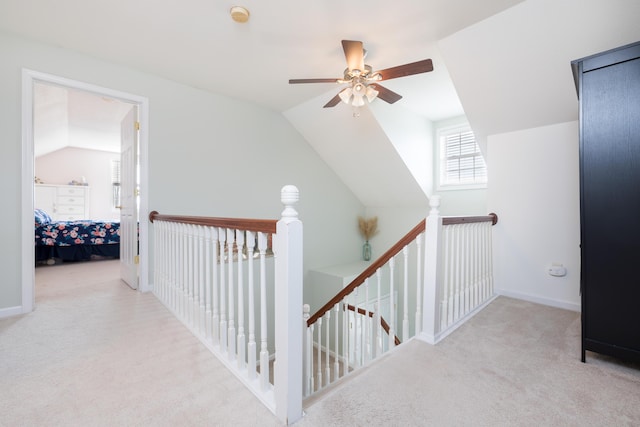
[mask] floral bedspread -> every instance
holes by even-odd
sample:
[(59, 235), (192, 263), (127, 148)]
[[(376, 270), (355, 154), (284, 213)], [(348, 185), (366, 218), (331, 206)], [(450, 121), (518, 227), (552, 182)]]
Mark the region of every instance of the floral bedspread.
[(53, 222), (35, 226), (35, 246), (62, 246), (85, 245), (104, 245), (120, 243), (120, 222), (89, 221), (78, 221)]

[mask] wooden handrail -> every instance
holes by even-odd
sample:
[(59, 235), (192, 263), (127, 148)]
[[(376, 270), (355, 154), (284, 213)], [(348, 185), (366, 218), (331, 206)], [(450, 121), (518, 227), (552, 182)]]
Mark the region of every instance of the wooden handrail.
[[(370, 277), (381, 267), (386, 264), (389, 260), (400, 252), (403, 248), (414, 240), (421, 233), (425, 231), (426, 221), (424, 218), (410, 231), (359, 275), (355, 279), (339, 292), (307, 320), (307, 327), (313, 324), (329, 310), (342, 300), (346, 296), (350, 294), (353, 290), (363, 284), (366, 278)], [(471, 216), (449, 217), (443, 217), (443, 225), (448, 225), (483, 222), (491, 222), (494, 226), (498, 221), (498, 217), (496, 213), (491, 213), (486, 216)]]
[(225, 218), (206, 217), (194, 216), (164, 215), (160, 214), (156, 211), (149, 212), (149, 220), (152, 224), (156, 220), (189, 224), (236, 229), (257, 232), (270, 233), (272, 234), (276, 232), (276, 228), (277, 220), (257, 219)]
[(442, 217), (443, 225), (451, 225), (471, 223), (488, 222), (492, 222), (492, 225), (496, 225), (498, 221), (498, 217), (496, 213), (491, 213), (486, 216), (472, 216), (450, 217)]
[(393, 257), (401, 251), (405, 246), (413, 241), (420, 233), (424, 232), (425, 228), (426, 220), (424, 219), (380, 257), (375, 261), (349, 284), (339, 292), (328, 302), (308, 319), (307, 324), (309, 326), (316, 322), (322, 316), (356, 288), (364, 283), (365, 279), (373, 275), (378, 269), (384, 265)]
[[(381, 315), (380, 318), (380, 322), (382, 327), (389, 336), (390, 330), (390, 328), (388, 324)], [(361, 308), (357, 308), (357, 313), (362, 315), (366, 315), (367, 311)], [(352, 305), (348, 304), (347, 303), (346, 308), (351, 311), (356, 311), (356, 307)], [(396, 346), (400, 344), (401, 344), (401, 342), (397, 335), (394, 335), (394, 339), (395, 343)], [(374, 312), (368, 311), (368, 315), (369, 317), (373, 318)]]

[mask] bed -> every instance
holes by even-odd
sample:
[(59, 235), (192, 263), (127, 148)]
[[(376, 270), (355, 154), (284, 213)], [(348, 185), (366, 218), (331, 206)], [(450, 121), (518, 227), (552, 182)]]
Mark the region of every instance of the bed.
[(49, 215), (40, 209), (35, 209), (35, 261), (39, 262), (59, 259), (63, 261), (80, 261), (106, 257), (113, 258), (119, 258), (120, 248), (120, 223), (116, 221), (99, 221), (89, 220), (67, 221), (53, 221)]

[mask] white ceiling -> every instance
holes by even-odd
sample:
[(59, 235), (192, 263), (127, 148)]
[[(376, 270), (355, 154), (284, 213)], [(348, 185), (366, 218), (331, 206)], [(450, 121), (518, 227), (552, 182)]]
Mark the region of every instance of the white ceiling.
[[(368, 52), (366, 62), (376, 70), (432, 57), (434, 72), (387, 81), (382, 84), (405, 97), (389, 108), (411, 111), (433, 122), (465, 113), (481, 143), (490, 135), (577, 119), (577, 102), (570, 69), (571, 60), (640, 40), (640, 2), (636, 0), (403, 0), (392, 2), (377, 0), (270, 1), (246, 0), (242, 4), (252, 12), (248, 24), (233, 23), (228, 12), (233, 3), (196, 0), (173, 2), (114, 0), (107, 2), (90, 2), (83, 0), (1, 0), (0, 5), (0, 30), (70, 49), (216, 93), (247, 100), (284, 113), (296, 128), (322, 132), (338, 113), (351, 114), (347, 105), (337, 105), (330, 113), (320, 107), (340, 90), (331, 84), (288, 85), (288, 78), (340, 77), (346, 65), (340, 43), (342, 39), (362, 40)], [(358, 120), (340, 120), (340, 125), (352, 129), (325, 135), (303, 135), (366, 206), (396, 197), (392, 189), (374, 200), (364, 188), (367, 172), (395, 176), (382, 156), (359, 168), (355, 159), (350, 163), (357, 167), (343, 168), (341, 156), (347, 155), (346, 144), (354, 144), (353, 152), (372, 148), (363, 137), (329, 145), (325, 142), (336, 134), (355, 135), (354, 128), (363, 126), (382, 137), (386, 133), (376, 122), (375, 114), (362, 114)], [(311, 124), (315, 119), (325, 123), (323, 128)], [(396, 187), (408, 184), (400, 181)]]
[[(522, 0), (438, 0), (414, 1), (350, 0), (297, 1), (277, 0), (266, 1), (248, 0), (241, 2), (251, 13), (249, 23), (239, 24), (231, 20), (228, 10), (236, 3), (205, 0), (191, 0), (179, 2), (160, 2), (153, 0), (114, 0), (107, 2), (93, 2), (81, 0), (3, 0), (0, 4), (0, 29), (126, 65), (210, 91), (252, 101), (279, 111), (284, 111), (331, 89), (331, 85), (319, 84), (289, 86), (288, 78), (341, 77), (345, 62), (340, 39), (362, 40), (368, 52), (367, 62), (377, 70), (436, 56), (434, 42), (517, 3)], [(429, 88), (437, 88), (437, 99), (442, 97), (445, 108), (459, 108), (455, 101), (455, 92), (447, 74), (443, 72), (412, 78), (413, 83), (424, 88), (419, 91), (410, 91), (409, 83), (393, 82), (393, 86), (405, 97), (404, 103), (422, 111), (428, 118), (444, 115), (438, 102), (426, 103), (422, 101)], [(444, 67), (438, 58), (434, 58), (436, 71)]]
[(120, 123), (133, 106), (118, 100), (99, 96), (82, 91), (65, 88), (59, 86), (36, 83), (34, 87), (34, 155), (38, 157), (66, 147), (93, 149), (112, 152), (120, 152)]

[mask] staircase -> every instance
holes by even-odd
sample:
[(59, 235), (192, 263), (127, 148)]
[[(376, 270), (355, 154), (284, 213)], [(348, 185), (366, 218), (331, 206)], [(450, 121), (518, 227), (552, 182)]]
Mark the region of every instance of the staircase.
[(329, 301), (314, 312), (302, 300), (302, 225), (295, 209), (299, 191), (293, 186), (285, 186), (280, 194), (284, 209), (279, 220), (234, 219), (150, 214), (154, 236), (154, 294), (217, 357), (284, 423), (293, 423), (301, 417), (303, 400), (374, 361), (404, 342), (416, 338), (435, 344), (493, 299), (491, 245), (491, 226), (497, 222), (497, 216), (443, 218), (439, 214), (439, 196), (431, 196), (429, 215)]

